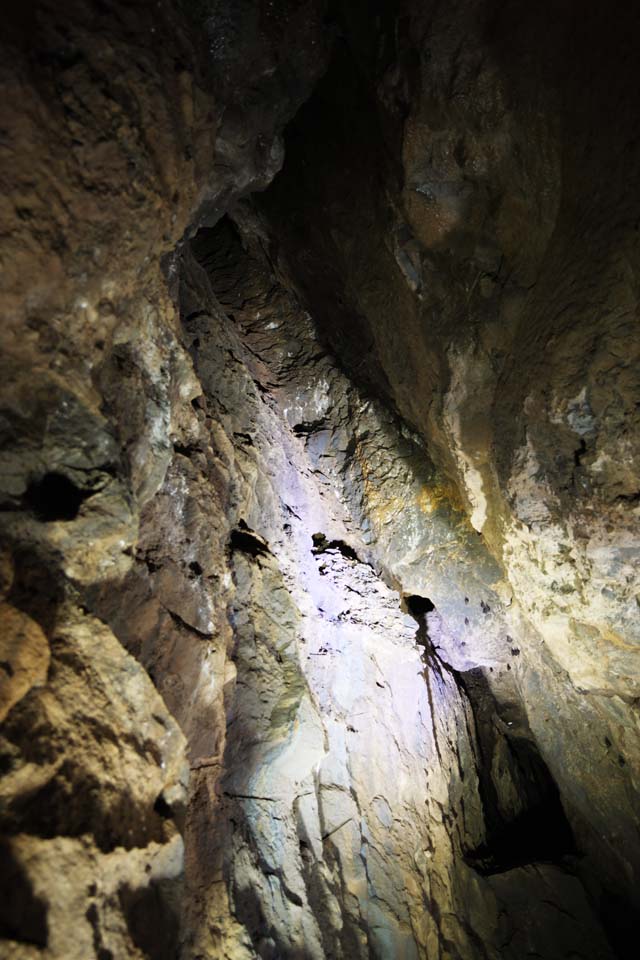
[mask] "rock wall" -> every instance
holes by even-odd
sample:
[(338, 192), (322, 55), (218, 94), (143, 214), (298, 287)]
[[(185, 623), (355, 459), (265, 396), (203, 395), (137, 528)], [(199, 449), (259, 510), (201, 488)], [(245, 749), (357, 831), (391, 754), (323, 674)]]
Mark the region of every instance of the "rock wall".
[[(266, 184), (283, 159), (279, 134), (324, 65), (326, 44), (318, 29), (320, 13), (313, 4), (259, 5), (161, 3), (26, 3), (6, 13), (2, 44), (2, 464), (1, 468), (3, 620), (0, 679), (2, 695), (2, 845), (0, 948), (3, 956), (108, 957), (175, 956), (183, 869), (182, 838), (187, 780), (186, 743), (173, 715), (180, 690), (168, 709), (139, 660), (131, 656), (97, 613), (101, 591), (113, 597), (126, 620), (130, 573), (153, 548), (168, 550), (176, 569), (190, 572), (188, 553), (174, 552), (146, 515), (165, 516), (168, 480), (186, 490), (176, 449), (197, 430), (197, 412), (190, 402), (202, 393), (183, 345), (174, 299), (172, 259), (188, 225), (216, 219), (233, 197)], [(164, 660), (182, 657), (181, 683), (205, 729), (206, 753), (212, 754), (225, 726), (206, 721), (211, 697), (205, 674), (207, 648), (193, 643), (189, 619), (172, 621), (181, 584), (170, 568), (163, 574), (170, 583), (163, 607), (146, 612)], [(205, 517), (217, 503), (215, 486), (207, 479), (200, 494)], [(190, 527), (180, 513), (182, 528), (171, 533), (188, 542)]]
[[(626, 5), (614, 19), (592, 4), (460, 4), (380, 5), (378, 24), (367, 26), (364, 9), (351, 6), (341, 14), (342, 41), (326, 74), (287, 132), (285, 170), (260, 202), (276, 240), (274, 248), (314, 316), (320, 337), (361, 385), (393, 408), (426, 443), (429, 457), (446, 476), (476, 533), (500, 571), (472, 560), (487, 605), (486, 631), (475, 630), (461, 592), (445, 587), (451, 560), (435, 562), (432, 550), (407, 580), (411, 553), (401, 546), (402, 585), (434, 600), (453, 639), (442, 645), (443, 656), (453, 667), (481, 666), (498, 702), (506, 666), (533, 736), (557, 783), (581, 853), (583, 875), (622, 950), (638, 874), (636, 694), (638, 548), (637, 461), (638, 343), (637, 296), (637, 121), (633, 100), (637, 12)], [(389, 542), (404, 535), (390, 522)]]
[(475, 4), (163, 3), (39, 5), (9, 18), (3, 62), (3, 238), (2, 535), (0, 956), (68, 958), (483, 958), (629, 957), (626, 932), (637, 904), (637, 744), (635, 657), (637, 529), (635, 272), (637, 262), (633, 10), (614, 18), (589, 7)]

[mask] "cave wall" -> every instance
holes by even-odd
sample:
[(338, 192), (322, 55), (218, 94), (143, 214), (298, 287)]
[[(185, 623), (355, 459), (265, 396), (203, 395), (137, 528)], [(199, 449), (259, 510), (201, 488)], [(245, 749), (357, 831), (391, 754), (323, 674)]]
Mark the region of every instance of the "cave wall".
[[(192, 403), (202, 392), (181, 341), (172, 259), (188, 225), (216, 219), (233, 197), (266, 184), (282, 161), (280, 132), (323, 66), (326, 44), (318, 29), (320, 12), (313, 4), (232, 6), (161, 3), (69, 3), (24, 3), (6, 12), (2, 41), (2, 568), (3, 572), (2, 691), (2, 953), (11, 956), (101, 957), (175, 956), (184, 866), (182, 839), (188, 772), (185, 736), (149, 678), (133, 642), (130, 655), (97, 612), (101, 585), (117, 597), (125, 618), (130, 571), (159, 543), (165, 548), (164, 529), (145, 522), (148, 514), (170, 521), (162, 505), (170, 499), (179, 517), (172, 560), (188, 581), (190, 525), (165, 482), (167, 477), (200, 501), (204, 517), (221, 511), (215, 484), (174, 453), (198, 428), (198, 414)], [(146, 613), (165, 640), (163, 659), (181, 658), (180, 679), (203, 725), (195, 756), (213, 755), (225, 725), (207, 718), (215, 708), (204, 674), (211, 651), (192, 640), (190, 611), (183, 621), (172, 619), (181, 584), (171, 568), (165, 604)], [(215, 627), (195, 619), (208, 637)], [(216, 616), (224, 619), (224, 598)]]
[[(329, 69), (288, 130), (286, 169), (260, 201), (275, 236), (274, 249), (315, 316), (320, 339), (334, 350), (351, 376), (387, 403), (426, 441), (430, 458), (450, 480), (473, 527), (502, 571), (498, 604), (486, 597), (492, 614), (502, 606), (517, 659), (509, 662), (509, 649), (474, 631), (456, 591), (440, 597), (437, 568), (421, 571), (428, 585), (411, 588), (435, 599), (471, 661), (511, 666), (531, 729), (555, 778), (583, 852), (589, 851), (586, 872), (623, 942), (627, 907), (615, 907), (616, 897), (632, 898), (637, 874), (636, 805), (638, 509), (637, 498), (638, 321), (637, 316), (637, 117), (634, 104), (637, 10), (623, 3), (613, 18), (596, 4), (460, 4), (380, 5), (377, 26), (367, 29), (364, 6), (350, 6), (340, 17), (342, 39)], [(461, 653), (450, 645), (443, 655), (456, 667)], [(487, 586), (501, 578), (483, 573)]]
[[(213, 420), (223, 424), (233, 455), (231, 486), (241, 496), (230, 541), (235, 594), (229, 611), (234, 634), (229, 651), (237, 672), (229, 706), (220, 818), (216, 828), (230, 900), (224, 905), (260, 956), (429, 956), (521, 956), (526, 949), (555, 958), (571, 948), (584, 955), (610, 952), (582, 885), (569, 865), (576, 848), (554, 785), (536, 746), (510, 674), (518, 653), (506, 631), (506, 612), (490, 612), (489, 601), (500, 606), (499, 570), (458, 507), (442, 491), (446, 483), (426, 457), (424, 446), (386, 407), (356, 389), (316, 339), (311, 317), (274, 271), (261, 218), (243, 204), (233, 210), (234, 221), (200, 233), (192, 246), (202, 271), (187, 261), (181, 302), (187, 335)], [(470, 636), (486, 637), (482, 664), (496, 673), (497, 705), (474, 656), (447, 626), (448, 597), (462, 592)], [(236, 948), (228, 919), (221, 932), (220, 952)], [(444, 598), (442, 609), (417, 592), (429, 586)], [(509, 666), (492, 652), (492, 642), (507, 645)], [(443, 659), (442, 650), (458, 650), (455, 670)], [(192, 840), (201, 843), (201, 825)]]
[(636, 205), (632, 46), (637, 24), (631, 8), (616, 18), (567, 2), (560, 5), (426, 4), (78, 4), (25, 6), (7, 25), (3, 63), (3, 153), (2, 616), (1, 692), (2, 956), (15, 957), (407, 957), (626, 956), (625, 933), (637, 903), (637, 740), (635, 660), (637, 525)]

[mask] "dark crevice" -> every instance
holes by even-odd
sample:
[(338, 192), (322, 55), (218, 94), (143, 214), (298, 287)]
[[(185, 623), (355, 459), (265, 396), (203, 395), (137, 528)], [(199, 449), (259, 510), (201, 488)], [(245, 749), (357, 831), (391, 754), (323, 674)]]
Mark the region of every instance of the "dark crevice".
[(294, 425), (292, 428), (293, 433), (298, 437), (308, 436), (323, 428), (325, 422), (324, 418), (312, 421), (303, 421)]
[(242, 445), (249, 446), (253, 446), (254, 444), (253, 439), (251, 435), (247, 433), (243, 433), (235, 432), (233, 435), (236, 440)]
[(164, 608), (167, 612), (173, 621), (175, 623), (181, 627), (203, 639), (210, 639), (214, 634), (200, 630), (184, 619), (174, 611), (165, 606)]
[(636, 492), (628, 494), (621, 494), (615, 497), (617, 502), (637, 503), (640, 502), (640, 491), (636, 491)]
[[(404, 595), (403, 600), (409, 614), (415, 618), (420, 623), (420, 618), (423, 618), (426, 614), (435, 610), (435, 606), (430, 599), (416, 595)], [(426, 630), (426, 623), (424, 626)]]
[(323, 533), (316, 533), (312, 535), (312, 540), (314, 545), (311, 552), (316, 555), (318, 555), (332, 551), (338, 552), (347, 559), (357, 562), (361, 562), (355, 550), (348, 544), (342, 540), (336, 539), (329, 541)]
[(113, 956), (112, 952), (103, 946), (102, 937), (100, 926), (98, 909), (95, 903), (91, 903), (86, 911), (85, 915), (91, 926), (93, 939), (94, 949), (97, 960), (113, 960)]
[(433, 695), (432, 680), (432, 673), (441, 674), (441, 665), (434, 648), (429, 638), (427, 616), (435, 607), (431, 600), (417, 595), (409, 595), (402, 597), (408, 613), (415, 619), (418, 626), (416, 634), (416, 643), (421, 649), (425, 667), (423, 674), (427, 690), (434, 745), (438, 758), (442, 765), (442, 760), (436, 724), (436, 709)]
[(574, 463), (576, 467), (580, 466), (583, 458), (587, 450), (586, 442), (585, 442), (584, 438), (581, 438), (579, 447), (574, 451)]
[(176, 442), (173, 446), (174, 453), (189, 458), (195, 453), (200, 452), (201, 447), (197, 444), (187, 444), (187, 445)]
[(172, 819), (174, 815), (173, 809), (161, 793), (156, 799), (153, 809), (158, 815), (164, 819)]
[(254, 558), (268, 555), (270, 552), (268, 542), (258, 534), (250, 530), (243, 521), (240, 521), (237, 528), (231, 532), (230, 545), (232, 551), (236, 550), (244, 553)]
[[(465, 852), (465, 860), (480, 874), (487, 875), (504, 872), (518, 866), (538, 862), (560, 863), (577, 854), (572, 831), (561, 803), (557, 785), (533, 741), (525, 737), (505, 734), (503, 729), (514, 721), (501, 716), (501, 708), (495, 699), (482, 669), (460, 672), (442, 663), (429, 637), (429, 615), (436, 609), (431, 599), (411, 594), (402, 598), (408, 613), (417, 621), (416, 643), (422, 648), (425, 665), (424, 674), (433, 721), (433, 733), (436, 751), (440, 753), (435, 725), (434, 704), (431, 686), (432, 674), (441, 675), (444, 669), (453, 677), (458, 688), (469, 704), (473, 715), (478, 753), (476, 759), (480, 796), (484, 814), (486, 841), (479, 848)], [(495, 768), (503, 770), (517, 796), (516, 802), (501, 796), (494, 780)], [(514, 708), (511, 704), (507, 716), (512, 717)]]
[(4, 842), (0, 845), (0, 938), (31, 944), (46, 949), (48, 942), (47, 908), (45, 902), (36, 895), (31, 882), (25, 870), (15, 857), (8, 843)]
[(583, 460), (587, 453), (587, 445), (585, 439), (581, 437), (578, 449), (574, 449), (573, 458), (573, 469), (571, 473), (571, 483), (573, 487), (579, 489), (583, 488), (586, 481), (583, 466)]
[(96, 490), (83, 490), (65, 475), (57, 472), (50, 472), (31, 482), (24, 496), (24, 504), (35, 516), (40, 522), (73, 521), (77, 517), (82, 503), (94, 494)]
[[(577, 853), (573, 834), (562, 805), (557, 785), (533, 741), (522, 736), (509, 736), (502, 731), (505, 725), (500, 716), (501, 710), (494, 698), (483, 670), (479, 668), (456, 674), (458, 684), (470, 703), (474, 717), (478, 750), (478, 766), (479, 788), (485, 817), (486, 841), (481, 847), (466, 852), (466, 861), (483, 875), (503, 872), (518, 866), (536, 862), (562, 863)], [(509, 777), (517, 795), (516, 805), (509, 804), (501, 797), (493, 775), (495, 768), (502, 768), (505, 776)]]

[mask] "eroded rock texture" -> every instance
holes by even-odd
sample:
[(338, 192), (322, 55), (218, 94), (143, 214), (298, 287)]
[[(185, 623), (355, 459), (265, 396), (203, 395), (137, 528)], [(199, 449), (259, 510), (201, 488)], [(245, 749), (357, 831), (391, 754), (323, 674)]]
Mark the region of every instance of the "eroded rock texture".
[(3, 306), (0, 703), (0, 957), (298, 960), (500, 960), (632, 957), (640, 855), (638, 836), (637, 608), (638, 580), (638, 221), (637, 12), (575, 3), (359, 2), (39, 3), (12, 14), (4, 38), (1, 153)]

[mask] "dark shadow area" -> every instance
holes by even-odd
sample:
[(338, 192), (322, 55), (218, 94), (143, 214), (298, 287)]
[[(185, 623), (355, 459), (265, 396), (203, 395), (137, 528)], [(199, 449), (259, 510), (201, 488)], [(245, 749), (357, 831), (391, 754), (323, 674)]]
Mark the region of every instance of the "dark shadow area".
[[(46, 783), (36, 788), (19, 793), (8, 803), (3, 804), (0, 827), (6, 837), (26, 833), (45, 840), (59, 836), (70, 837), (91, 836), (101, 851), (107, 853), (119, 847), (127, 849), (146, 846), (151, 842), (161, 843), (165, 838), (165, 821), (176, 817), (162, 797), (145, 809), (125, 790), (110, 797), (105, 788), (105, 782), (86, 772), (78, 763), (70, 759), (64, 761)], [(21, 734), (28, 721), (33, 723), (38, 717), (38, 704), (25, 699), (13, 709), (4, 727), (6, 755), (0, 750), (0, 766), (10, 770), (15, 760), (11, 752), (18, 746), (26, 763), (41, 764), (55, 762), (59, 747), (41, 734), (28, 742)], [(108, 727), (93, 732), (96, 737), (108, 735)], [(85, 735), (92, 736), (87, 728)]]
[(283, 940), (276, 929), (267, 924), (257, 892), (248, 886), (241, 889), (234, 888), (234, 900), (239, 916), (243, 917), (243, 922), (251, 932), (253, 946), (260, 960), (311, 960), (311, 954), (305, 950), (292, 946)]
[(270, 552), (268, 543), (261, 536), (250, 529), (244, 521), (240, 520), (237, 528), (231, 531), (230, 544), (231, 550), (237, 550), (255, 558), (268, 555)]
[(418, 595), (404, 595), (403, 601), (408, 613), (418, 621), (426, 615), (434, 610), (435, 606), (429, 598), (422, 597)]
[(637, 915), (627, 900), (610, 892), (605, 892), (601, 898), (599, 905), (599, 912), (609, 940), (617, 956), (623, 960), (634, 960), (637, 956)]
[(14, 578), (8, 598), (9, 603), (35, 620), (48, 636), (53, 630), (57, 615), (58, 608), (64, 596), (63, 577), (54, 564), (47, 562), (47, 558), (37, 555), (35, 551), (23, 547), (14, 550), (13, 556), (14, 568)]
[(296, 437), (304, 437), (309, 436), (322, 429), (325, 424), (325, 419), (318, 419), (320, 420), (308, 421), (304, 421), (296, 424), (291, 428)]
[[(231, 311), (242, 303), (250, 284), (251, 275), (248, 258), (245, 257), (241, 239), (237, 229), (229, 217), (225, 216), (212, 228), (202, 227), (191, 241), (191, 250), (196, 260), (206, 273), (217, 298), (226, 311)], [(186, 316), (187, 324), (190, 318)]]
[(8, 843), (4, 842), (0, 844), (0, 937), (45, 948), (48, 943), (47, 909), (46, 905), (34, 892), (25, 871), (15, 858)]
[(127, 884), (120, 888), (119, 897), (129, 933), (135, 945), (150, 960), (176, 960), (178, 953), (179, 921), (173, 905), (169, 902), (173, 897), (172, 883), (168, 881), (164, 883), (151, 881), (147, 888), (131, 889)]
[[(335, 4), (334, 14), (340, 25), (330, 67), (285, 131), (285, 166), (267, 190), (253, 201), (269, 222), (270, 256), (311, 309), (320, 342), (333, 353), (337, 364), (354, 377), (365, 392), (393, 403), (387, 376), (378, 358), (374, 333), (358, 288), (369, 276), (369, 293), (373, 288), (372, 276), (383, 273), (379, 265), (391, 256), (382, 240), (387, 228), (393, 232), (389, 195), (401, 187), (402, 173), (398, 153), (399, 139), (395, 139), (379, 109), (367, 73), (379, 56), (387, 63), (395, 56), (393, 5), (385, 1), (365, 6), (361, 4)], [(340, 242), (347, 234), (360, 238), (349, 262), (345, 262)], [(397, 291), (388, 290), (389, 310)]]
[[(495, 700), (483, 671), (478, 669), (456, 675), (473, 709), (479, 753), (478, 764), (479, 787), (485, 818), (487, 841), (482, 848), (467, 852), (466, 861), (481, 874), (494, 874), (533, 862), (561, 863), (564, 859), (577, 853), (573, 833), (563, 808), (556, 783), (532, 740), (523, 737), (509, 736), (504, 732), (509, 723), (500, 719), (500, 708)], [(507, 813), (498, 793), (493, 772), (499, 763), (505, 768), (518, 793), (518, 808)]]
[[(478, 750), (477, 763), (480, 796), (485, 820), (486, 842), (479, 848), (467, 851), (465, 859), (481, 875), (490, 875), (535, 862), (560, 863), (577, 853), (573, 833), (563, 808), (557, 786), (532, 738), (507, 734), (517, 714), (519, 729), (526, 729), (526, 722), (515, 705), (502, 709), (495, 699), (483, 670), (479, 668), (464, 673), (456, 671), (441, 661), (430, 639), (428, 615), (436, 609), (430, 599), (416, 595), (403, 596), (403, 605), (417, 623), (416, 643), (422, 648), (426, 666), (425, 679), (431, 696), (429, 671), (448, 671), (472, 708)], [(495, 778), (496, 770), (500, 770), (516, 796), (501, 796)]]
[(357, 562), (361, 562), (355, 550), (348, 544), (342, 540), (336, 539), (329, 541), (323, 533), (316, 533), (312, 535), (312, 540), (314, 545), (311, 552), (315, 555), (318, 555), (332, 551), (337, 551), (347, 559)]
[(30, 484), (24, 496), (24, 503), (33, 513), (40, 522), (71, 521), (77, 517), (82, 503), (92, 495), (94, 491), (85, 491), (76, 486), (66, 475), (54, 472), (50, 472)]

